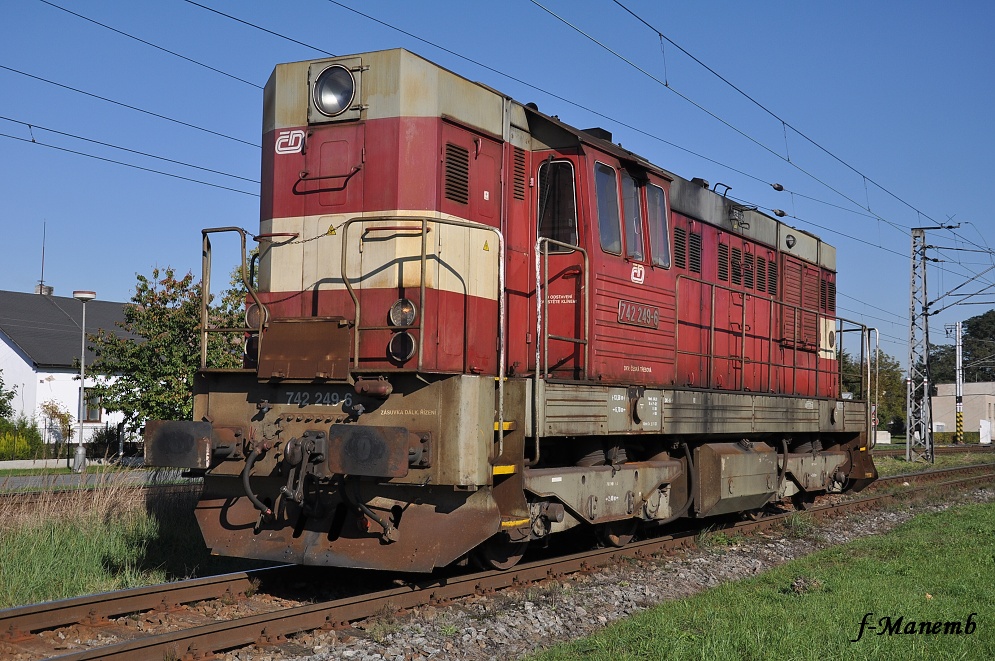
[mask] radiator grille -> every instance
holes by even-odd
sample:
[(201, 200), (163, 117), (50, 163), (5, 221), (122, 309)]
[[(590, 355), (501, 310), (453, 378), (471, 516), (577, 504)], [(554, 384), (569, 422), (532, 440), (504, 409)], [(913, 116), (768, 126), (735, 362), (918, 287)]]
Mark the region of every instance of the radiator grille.
[(523, 149), (515, 147), (513, 151), (513, 193), (514, 199), (521, 200), (525, 199), (526, 184), (525, 153)]
[(684, 228), (674, 227), (674, 259), (675, 267), (683, 269), (687, 269), (687, 232)]
[(469, 198), (469, 184), (468, 180), (469, 160), (469, 151), (458, 145), (447, 143), (445, 150), (445, 198), (463, 204), (468, 204)]
[(718, 278), (722, 281), (729, 281), (729, 249), (727, 245), (723, 244), (718, 244)]
[(694, 273), (701, 274), (702, 242), (702, 235), (699, 233), (691, 233), (689, 244), (689, 270)]

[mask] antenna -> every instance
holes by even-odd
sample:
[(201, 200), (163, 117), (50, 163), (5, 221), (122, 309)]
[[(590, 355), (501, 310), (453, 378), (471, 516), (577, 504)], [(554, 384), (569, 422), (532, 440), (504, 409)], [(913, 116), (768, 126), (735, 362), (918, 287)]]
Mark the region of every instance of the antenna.
[(41, 276), (38, 283), (44, 287), (44, 275), (45, 253), (45, 247), (47, 235), (47, 221), (43, 221), (43, 242), (42, 246), (41, 267)]
[(50, 286), (46, 286), (44, 282), (45, 247), (47, 234), (47, 222), (43, 220), (43, 240), (42, 247), (41, 270), (41, 277), (35, 289), (35, 293), (37, 294), (49, 296), (53, 294), (53, 288)]

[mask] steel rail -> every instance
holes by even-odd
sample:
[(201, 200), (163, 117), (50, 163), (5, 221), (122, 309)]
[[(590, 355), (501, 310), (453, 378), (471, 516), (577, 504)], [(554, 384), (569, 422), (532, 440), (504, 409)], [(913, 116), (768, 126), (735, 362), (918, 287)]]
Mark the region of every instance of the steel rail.
[(241, 572), (91, 595), (0, 610), (0, 642), (10, 642), (25, 639), (30, 633), (81, 623), (101, 622), (111, 617), (151, 610), (168, 610), (184, 604), (236, 595), (255, 589), (262, 579), (273, 580), (296, 569), (296, 566), (285, 565), (279, 567)]

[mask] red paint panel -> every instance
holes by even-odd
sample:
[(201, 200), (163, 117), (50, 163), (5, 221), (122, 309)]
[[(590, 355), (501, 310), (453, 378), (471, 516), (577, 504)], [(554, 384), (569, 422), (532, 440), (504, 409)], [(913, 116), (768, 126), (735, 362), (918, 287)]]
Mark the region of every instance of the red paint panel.
[[(287, 129), (270, 132), (263, 136), (261, 219), (340, 213), (353, 213), (401, 209), (436, 210), (439, 175), (439, 134), (441, 119), (405, 117)], [(277, 144), (286, 146), (281, 137), (293, 131), (310, 133), (300, 152), (276, 153)], [(359, 165), (362, 169), (352, 176), (317, 180), (313, 178), (348, 174)], [(307, 172), (310, 182), (299, 182), (300, 172)]]
[[(496, 301), (444, 291), (426, 290), (425, 310), (419, 312), (416, 322), (422, 324), (422, 330), (413, 329), (408, 332), (423, 345), (423, 368), (428, 371), (497, 374), (497, 342), (498, 312)], [(260, 297), (270, 310), (271, 318), (300, 316), (301, 300), (306, 300), (304, 306), (312, 309), (313, 313), (307, 316), (355, 318), (355, 306), (345, 290), (326, 290), (315, 293), (287, 292), (260, 293)], [(419, 288), (357, 290), (362, 312), (361, 322), (363, 327), (388, 325), (387, 313), (391, 305), (402, 296), (419, 303)], [(390, 370), (399, 368), (414, 369), (417, 365), (417, 356), (401, 364), (388, 359), (387, 346), (395, 330), (363, 330), (360, 339), (360, 368)]]

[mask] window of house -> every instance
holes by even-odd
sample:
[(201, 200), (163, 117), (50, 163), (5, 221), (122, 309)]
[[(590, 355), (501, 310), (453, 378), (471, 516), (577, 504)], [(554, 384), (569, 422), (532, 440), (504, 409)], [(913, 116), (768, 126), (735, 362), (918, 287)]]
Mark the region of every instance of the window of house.
[(671, 252), (665, 194), (661, 187), (651, 184), (645, 187), (646, 192), (650, 245), (653, 265), (669, 268), (671, 267)]
[(631, 176), (623, 171), (621, 175), (626, 251), (626, 256), (635, 260), (643, 261), (644, 256), (642, 218), (639, 189)]
[(615, 254), (621, 254), (621, 241), (617, 179), (615, 169), (603, 163), (595, 163), (595, 182), (598, 211), (599, 228), (601, 245), (604, 251)]
[(101, 422), (101, 403), (99, 397), (95, 394), (87, 393), (86, 400), (86, 405), (84, 409), (84, 422)]
[[(573, 165), (568, 161), (546, 161), (539, 167), (539, 175), (538, 232), (539, 236), (574, 245), (578, 243), (576, 203)], [(568, 250), (560, 246), (549, 245), (550, 252), (560, 252)]]

